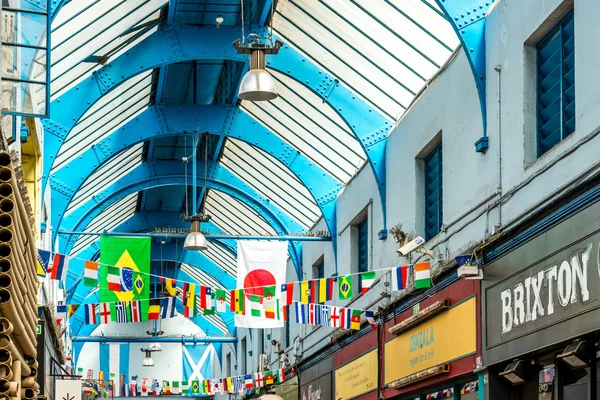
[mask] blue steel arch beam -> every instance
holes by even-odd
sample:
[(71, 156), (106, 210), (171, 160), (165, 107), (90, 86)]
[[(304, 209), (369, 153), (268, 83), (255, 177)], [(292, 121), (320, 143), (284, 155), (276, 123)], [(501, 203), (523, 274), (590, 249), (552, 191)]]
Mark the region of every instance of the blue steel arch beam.
[[(51, 160), (45, 160), (42, 187), (45, 188), (46, 181), (53, 164), (53, 155), (59, 153), (61, 145), (77, 122), (91, 106), (110, 90), (137, 74), (170, 63), (198, 59), (227, 59), (245, 61), (244, 57), (235, 53), (230, 43), (239, 38), (239, 29), (235, 27), (222, 27), (217, 31), (212, 27), (204, 27), (176, 26), (166, 25), (130, 50), (102, 68), (51, 103), (52, 119), (44, 120), (44, 127), (50, 135), (46, 135), (45, 154), (50, 154)], [(299, 82), (323, 98), (345, 121), (359, 141), (368, 158), (374, 173), (379, 189), (385, 226), (386, 215), (385, 198), (385, 147), (387, 136), (391, 123), (352, 92), (338, 83), (334, 77), (315, 65), (289, 46), (284, 46), (276, 57), (271, 57), (268, 62), (269, 67)], [(262, 146), (262, 142), (256, 141), (256, 145), (266, 151)], [(332, 230), (332, 237), (337, 233)], [(260, 27), (254, 30), (263, 31)], [(329, 89), (333, 85), (334, 91)]]
[(50, 221), (55, 228), (61, 228), (65, 212), (78, 189), (100, 166), (120, 152), (140, 142), (166, 135), (174, 135), (185, 132), (203, 131), (241, 140), (260, 148), (280, 161), (307, 187), (320, 209), (331, 233), (334, 252), (336, 247), (336, 221), (335, 206), (337, 195), (343, 186), (339, 182), (304, 155), (255, 122), (251, 117), (231, 106), (204, 106), (183, 105), (179, 106), (153, 106), (99, 142), (90, 147), (50, 176), (51, 202), (50, 210), (51, 214)]
[[(129, 174), (115, 182), (96, 196), (85, 203), (63, 219), (60, 228), (67, 230), (78, 230), (86, 226), (109, 205), (130, 194), (153, 187), (157, 187), (187, 184), (185, 177), (182, 173), (180, 163), (171, 161), (160, 161), (158, 162), (146, 162), (133, 170)], [(264, 217), (279, 235), (284, 235), (299, 231), (303, 228), (293, 219), (270, 203), (270, 201), (250, 188), (221, 165), (214, 163), (209, 163), (206, 184), (208, 188), (226, 193), (243, 202)], [(290, 253), (298, 275), (301, 270), (301, 243), (292, 242), (289, 247)], [(59, 251), (67, 255), (77, 239), (76, 235), (71, 235), (61, 245)], [(204, 178), (197, 178), (196, 185), (204, 185)], [(197, 176), (203, 176), (204, 165), (201, 165)]]

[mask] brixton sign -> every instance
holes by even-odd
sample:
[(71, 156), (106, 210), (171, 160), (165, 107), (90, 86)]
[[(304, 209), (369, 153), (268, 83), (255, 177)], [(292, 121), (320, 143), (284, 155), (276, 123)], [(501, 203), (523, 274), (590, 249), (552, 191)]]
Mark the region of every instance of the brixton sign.
[[(555, 343), (597, 329), (596, 321), (600, 318), (600, 232), (600, 203), (598, 203), (531, 240), (505, 256), (485, 267), (484, 272), (486, 278), (482, 283), (485, 327), (484, 346), (490, 353), (484, 355), (487, 364), (534, 350), (544, 344)], [(501, 345), (510, 342), (510, 348), (503, 350)]]

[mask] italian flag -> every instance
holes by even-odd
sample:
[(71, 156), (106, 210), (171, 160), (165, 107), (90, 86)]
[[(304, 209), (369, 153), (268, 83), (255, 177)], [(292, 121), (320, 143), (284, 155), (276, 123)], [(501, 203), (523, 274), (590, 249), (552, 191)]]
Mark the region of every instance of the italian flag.
[(250, 306), (251, 314), (249, 314), (253, 317), (261, 317), (262, 313), (262, 307), (260, 303), (260, 297), (257, 295), (250, 295)]
[(365, 294), (373, 284), (375, 281), (376, 275), (375, 271), (368, 271), (370, 272), (365, 272), (361, 274), (361, 291), (362, 295), (366, 295)]
[(107, 274), (108, 290), (113, 291), (120, 292), (121, 287), (120, 270), (119, 268), (109, 266), (107, 269)]
[(415, 275), (415, 288), (417, 289), (430, 288), (431, 286), (430, 264), (427, 260), (427, 262), (416, 263), (414, 267)]

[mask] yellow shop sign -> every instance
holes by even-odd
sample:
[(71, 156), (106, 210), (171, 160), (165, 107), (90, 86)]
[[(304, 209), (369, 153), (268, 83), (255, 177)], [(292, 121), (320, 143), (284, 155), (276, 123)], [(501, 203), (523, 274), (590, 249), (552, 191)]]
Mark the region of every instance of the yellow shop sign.
[(335, 400), (345, 400), (353, 398), (377, 388), (378, 358), (378, 351), (375, 349), (335, 370)]
[(473, 297), (465, 301), (399, 335), (385, 344), (385, 384), (426, 369), (439, 364), (453, 361), (476, 352), (476, 299)]

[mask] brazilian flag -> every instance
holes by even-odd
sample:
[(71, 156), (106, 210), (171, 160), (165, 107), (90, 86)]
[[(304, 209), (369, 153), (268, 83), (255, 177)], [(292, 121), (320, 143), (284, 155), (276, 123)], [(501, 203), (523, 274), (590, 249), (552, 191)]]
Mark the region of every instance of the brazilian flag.
[[(116, 315), (115, 302), (145, 300), (149, 299), (150, 287), (150, 266), (151, 238), (101, 236), (100, 241), (100, 302), (110, 302), (111, 315)], [(108, 266), (119, 267), (120, 291), (108, 290)], [(142, 320), (147, 320), (149, 301), (140, 301)]]
[(201, 393), (200, 388), (200, 384), (198, 380), (194, 380), (191, 385), (191, 389), (190, 391), (192, 395), (199, 394)]

